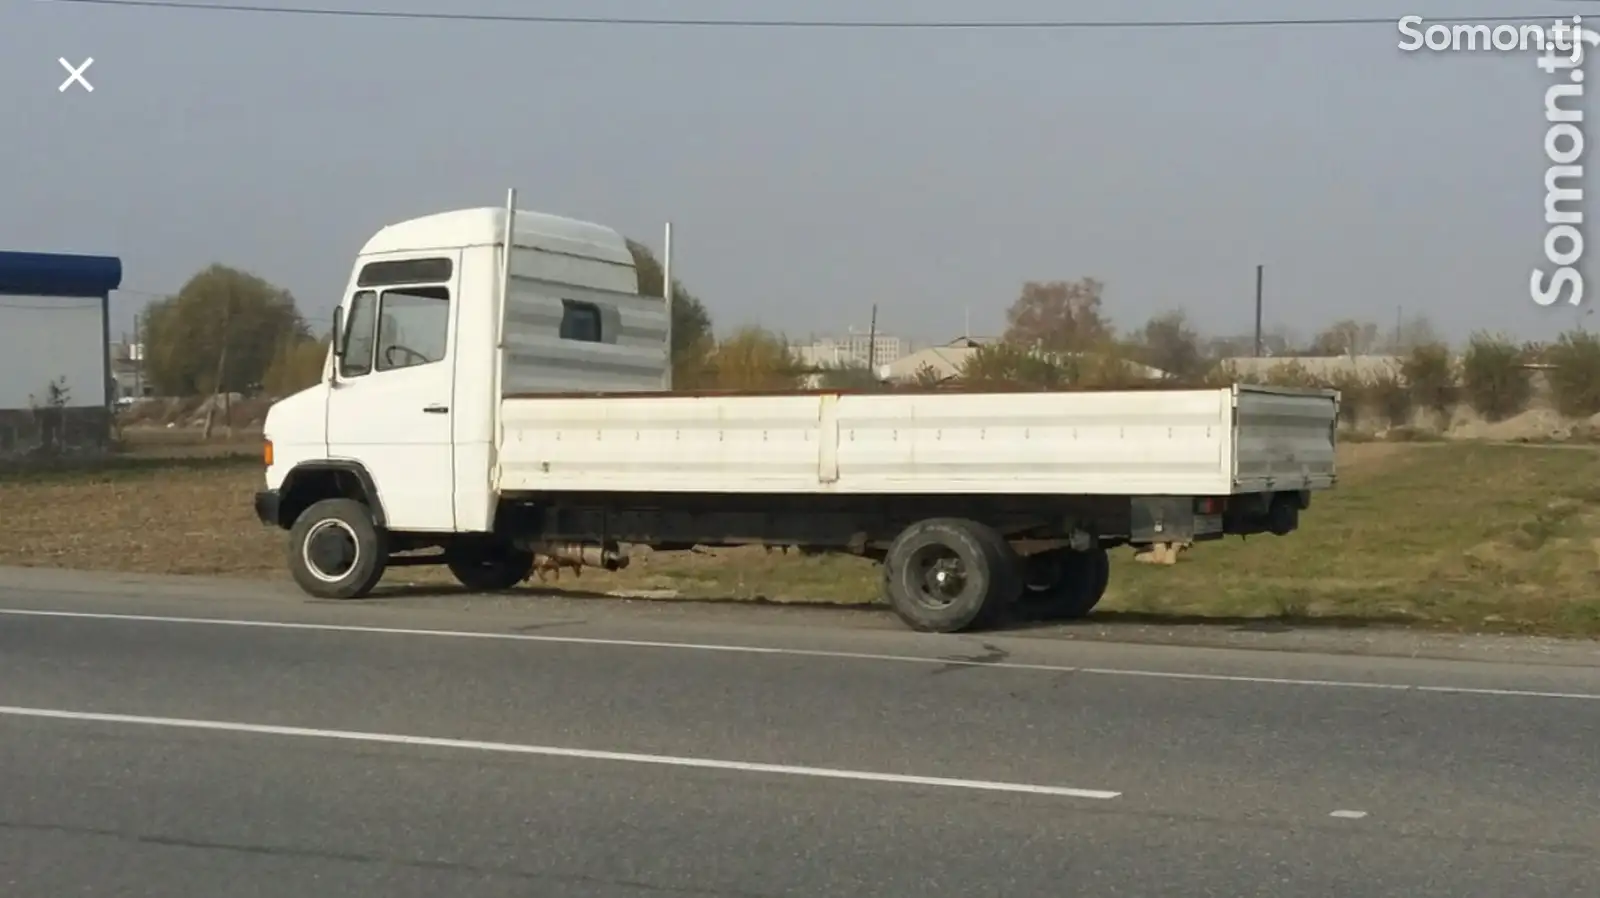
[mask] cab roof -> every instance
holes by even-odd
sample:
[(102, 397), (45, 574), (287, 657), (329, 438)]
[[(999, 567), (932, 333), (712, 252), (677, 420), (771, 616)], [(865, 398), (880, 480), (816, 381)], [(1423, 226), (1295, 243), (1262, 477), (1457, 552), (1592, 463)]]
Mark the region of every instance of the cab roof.
[[(368, 255), (407, 251), (436, 250), (499, 245), (503, 239), (506, 209), (493, 207), (484, 207), (437, 213), (388, 225), (371, 237), (362, 248), (361, 255)], [(632, 267), (633, 259), (625, 239), (616, 231), (598, 224), (537, 212), (516, 210), (514, 241), (517, 246), (591, 258)]]

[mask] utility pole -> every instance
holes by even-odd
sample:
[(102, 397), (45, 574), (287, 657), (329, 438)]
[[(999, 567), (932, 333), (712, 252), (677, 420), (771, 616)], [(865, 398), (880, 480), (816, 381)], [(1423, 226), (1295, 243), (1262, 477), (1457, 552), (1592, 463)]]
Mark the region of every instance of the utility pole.
[[(214, 389), (207, 411), (203, 436), (203, 441), (209, 441), (212, 435), (217, 401), (222, 396), (223, 380), (226, 369), (233, 300), (231, 285), (226, 296), (221, 329), (221, 346), (213, 385)], [(228, 423), (231, 438), (231, 408), (229, 408)]]
[(872, 304), (869, 328), (868, 355), (867, 364), (869, 376), (876, 377), (875, 367), (876, 349), (875, 338), (876, 340), (877, 304)]
[(1255, 295), (1255, 310), (1254, 349), (1255, 357), (1259, 358), (1263, 356), (1263, 291), (1264, 265), (1258, 264), (1256, 268)]

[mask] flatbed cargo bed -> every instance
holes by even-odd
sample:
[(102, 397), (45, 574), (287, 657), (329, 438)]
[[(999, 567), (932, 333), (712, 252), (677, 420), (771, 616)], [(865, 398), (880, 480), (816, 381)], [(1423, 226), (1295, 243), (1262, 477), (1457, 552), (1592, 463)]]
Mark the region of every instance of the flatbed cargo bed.
[(792, 393), (701, 395), (644, 394), (506, 398), (502, 403), (497, 486), (502, 493), (570, 491), (845, 494), (1206, 495), (1327, 489), (1333, 485), (1337, 393), (1242, 385), (1228, 388), (1031, 393)]

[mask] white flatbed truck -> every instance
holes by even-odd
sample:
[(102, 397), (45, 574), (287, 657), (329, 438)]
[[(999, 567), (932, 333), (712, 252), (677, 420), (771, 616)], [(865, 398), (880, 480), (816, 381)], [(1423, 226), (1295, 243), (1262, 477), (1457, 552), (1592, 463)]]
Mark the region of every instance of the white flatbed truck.
[(472, 591), (505, 590), (529, 578), (537, 554), (613, 570), (627, 565), (630, 545), (669, 550), (699, 546), (782, 545), (862, 555), (882, 562), (885, 599), (909, 627), (952, 633), (985, 625), (1024, 598), (1046, 617), (1086, 616), (1107, 589), (1109, 547), (1201, 542), (1231, 534), (1290, 533), (1315, 492), (1334, 486), (1337, 392), (1256, 387), (1029, 393), (671, 393), (669, 297), (640, 296), (632, 257), (622, 236), (605, 227), (516, 209), (514, 191), (506, 207), (445, 212), (384, 227), (363, 246), (334, 319), (333, 341), (321, 383), (274, 404), (265, 420), (266, 487), (254, 497), (258, 518), (289, 533), (288, 567), (304, 592), (329, 599), (366, 596), (395, 565), (444, 564)]

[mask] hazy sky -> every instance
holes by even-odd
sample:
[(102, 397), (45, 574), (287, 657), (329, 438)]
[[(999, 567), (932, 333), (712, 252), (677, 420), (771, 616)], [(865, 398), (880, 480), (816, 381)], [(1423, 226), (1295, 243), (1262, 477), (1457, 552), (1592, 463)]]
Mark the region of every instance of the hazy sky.
[[(1267, 319), (1306, 332), (1337, 316), (1393, 322), (1397, 307), (1428, 314), (1452, 338), (1482, 327), (1541, 337), (1576, 322), (1573, 311), (1537, 308), (1526, 291), (1530, 268), (1542, 260), (1545, 75), (1528, 55), (1401, 53), (1394, 24), (1341, 27), (944, 32), (659, 28), (392, 21), (59, 5), (37, 0), (0, 0), (0, 249), (120, 254), (127, 270), (113, 328), (126, 328), (138, 306), (214, 260), (247, 269), (291, 289), (310, 318), (323, 320), (344, 286), (355, 250), (382, 224), (446, 209), (499, 204), (514, 185), (525, 207), (601, 222), (658, 246), (661, 221), (675, 221), (678, 271), (724, 327), (753, 321), (796, 335), (864, 327), (876, 302), (882, 331), (940, 340), (960, 334), (967, 310), (975, 333), (995, 332), (1023, 280), (1098, 277), (1118, 323), (1132, 327), (1157, 310), (1181, 306), (1209, 331), (1249, 331), (1256, 263), (1266, 264)], [(1018, 0), (811, 0), (546, 2), (529, 0), (301, 0), (297, 5), (624, 16), (925, 19), (1301, 17), (1573, 13), (1600, 2), (1221, 2)], [(87, 73), (96, 90), (60, 93), (61, 57), (97, 60)]]

